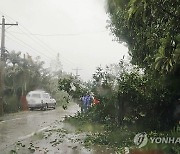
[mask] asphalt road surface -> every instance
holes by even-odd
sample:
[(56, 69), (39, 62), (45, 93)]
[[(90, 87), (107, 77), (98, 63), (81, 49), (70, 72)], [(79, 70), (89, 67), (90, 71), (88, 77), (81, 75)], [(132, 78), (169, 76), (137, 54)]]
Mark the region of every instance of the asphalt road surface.
[(71, 115), (75, 114), (78, 110), (80, 110), (78, 105), (74, 103), (71, 103), (67, 110), (63, 110), (62, 107), (59, 107), (54, 110), (40, 111), (41, 110), (33, 111), (28, 111), (11, 114), (6, 115), (2, 117), (0, 117), (0, 151), (1, 151), (11, 146), (15, 142), (20, 141), (18, 140), (23, 140), (30, 137), (35, 133), (41, 132), (49, 127), (57, 120), (63, 120), (63, 118), (67, 115)]

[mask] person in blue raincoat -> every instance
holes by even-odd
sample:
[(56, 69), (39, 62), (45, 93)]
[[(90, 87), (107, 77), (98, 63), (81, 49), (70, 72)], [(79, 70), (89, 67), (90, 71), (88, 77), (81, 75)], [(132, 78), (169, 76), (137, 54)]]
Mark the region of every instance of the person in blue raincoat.
[(92, 102), (92, 98), (90, 94), (87, 94), (86, 97), (86, 110), (88, 110), (91, 106)]
[(86, 100), (86, 95), (85, 95), (81, 97), (81, 112), (86, 112), (87, 107)]
[(92, 98), (90, 94), (88, 94), (81, 97), (82, 106), (81, 107), (81, 112), (86, 112), (91, 106), (92, 102)]

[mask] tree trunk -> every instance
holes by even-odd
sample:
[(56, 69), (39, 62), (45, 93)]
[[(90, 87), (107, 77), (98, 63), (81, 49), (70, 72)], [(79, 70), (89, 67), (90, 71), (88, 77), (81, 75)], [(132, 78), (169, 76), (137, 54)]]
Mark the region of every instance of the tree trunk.
[(118, 93), (118, 101), (117, 105), (118, 105), (117, 109), (118, 115), (118, 124), (121, 125), (123, 124), (124, 114), (124, 100), (122, 96)]

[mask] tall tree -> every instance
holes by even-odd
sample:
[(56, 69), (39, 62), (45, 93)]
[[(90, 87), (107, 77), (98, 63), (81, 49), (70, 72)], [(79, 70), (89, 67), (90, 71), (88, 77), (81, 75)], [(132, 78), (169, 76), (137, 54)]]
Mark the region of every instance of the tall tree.
[(177, 72), (177, 68), (179, 71), (180, 45), (180, 23), (180, 11), (179, 9), (180, 5), (180, 1), (168, 0), (150, 0), (152, 1), (144, 0), (126, 0), (128, 1), (120, 0), (108, 0), (108, 11), (110, 15), (109, 27), (114, 35), (115, 35), (118, 41), (122, 41), (127, 43), (130, 50), (130, 54), (132, 57), (132, 63), (138, 65), (147, 69), (148, 68), (153, 67), (165, 73), (173, 72), (171, 73)]

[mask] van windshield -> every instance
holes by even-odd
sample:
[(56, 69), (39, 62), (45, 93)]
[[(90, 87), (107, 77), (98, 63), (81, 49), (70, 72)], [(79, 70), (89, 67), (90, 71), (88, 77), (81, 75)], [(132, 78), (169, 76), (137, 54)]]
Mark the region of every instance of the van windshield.
[(43, 94), (43, 98), (50, 98), (49, 94)]
[(32, 94), (32, 97), (37, 98), (41, 98), (40, 94)]

